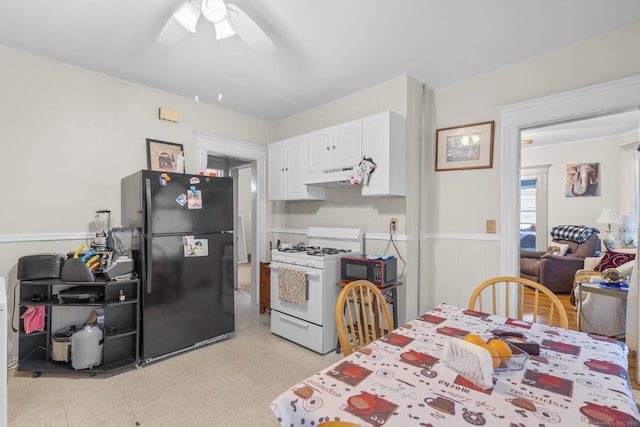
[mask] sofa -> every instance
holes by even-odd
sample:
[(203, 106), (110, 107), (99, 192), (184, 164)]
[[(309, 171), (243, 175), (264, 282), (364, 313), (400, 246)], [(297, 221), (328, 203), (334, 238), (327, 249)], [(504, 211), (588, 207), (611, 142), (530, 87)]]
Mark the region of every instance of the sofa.
[[(597, 229), (580, 226), (559, 226), (553, 228), (551, 233), (553, 240), (547, 251), (532, 251), (520, 250), (520, 277), (540, 283), (554, 293), (568, 293), (572, 291), (574, 276), (577, 271), (584, 268), (584, 258), (596, 256), (600, 248), (600, 242)], [(580, 227), (581, 233), (577, 236), (562, 231), (566, 229), (560, 227)]]
[[(626, 301), (620, 298), (583, 291), (581, 304), (577, 304), (579, 296), (577, 286), (578, 282), (594, 282), (599, 283), (602, 279), (601, 274), (607, 267), (616, 268), (627, 281), (631, 275), (635, 260), (630, 257), (624, 259), (622, 255), (626, 254), (637, 256), (637, 248), (631, 249), (616, 249), (609, 251), (599, 257), (586, 257), (583, 269), (577, 271), (575, 277), (570, 300), (578, 310), (577, 317), (578, 329), (584, 332), (613, 337), (624, 336), (626, 328)], [(607, 258), (612, 259), (611, 254), (620, 254), (614, 265), (606, 265)]]

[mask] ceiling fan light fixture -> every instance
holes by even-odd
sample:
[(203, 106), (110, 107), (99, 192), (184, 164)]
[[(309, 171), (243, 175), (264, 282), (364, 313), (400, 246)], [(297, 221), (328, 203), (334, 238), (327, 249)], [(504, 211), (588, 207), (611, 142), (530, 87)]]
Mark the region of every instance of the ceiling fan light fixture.
[(222, 20), (224, 21), (214, 23), (216, 35), (216, 40), (220, 40), (228, 38), (234, 36), (236, 33), (230, 24), (228, 20)]
[(226, 20), (227, 14), (227, 9), (225, 4), (223, 0), (203, 0), (201, 5), (202, 13), (206, 19), (216, 24)]
[(173, 15), (177, 22), (190, 32), (195, 33), (196, 31), (196, 25), (198, 20), (200, 16), (200, 10), (197, 5), (190, 1), (187, 1), (183, 3)]

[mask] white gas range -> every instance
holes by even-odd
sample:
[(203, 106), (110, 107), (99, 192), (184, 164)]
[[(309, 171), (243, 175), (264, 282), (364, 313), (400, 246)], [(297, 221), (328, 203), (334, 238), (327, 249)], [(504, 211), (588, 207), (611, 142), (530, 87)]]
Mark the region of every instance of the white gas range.
[[(340, 279), (340, 258), (347, 254), (361, 254), (363, 246), (363, 235), (361, 229), (312, 227), (307, 231), (308, 245), (295, 245), (293, 248), (272, 250), (271, 259), (271, 332), (319, 353), (326, 354), (336, 348), (337, 336), (335, 317), (335, 307), (341, 288), (336, 284)], [(306, 278), (306, 301), (302, 304), (282, 301), (279, 296), (278, 271), (280, 267), (304, 271)]]

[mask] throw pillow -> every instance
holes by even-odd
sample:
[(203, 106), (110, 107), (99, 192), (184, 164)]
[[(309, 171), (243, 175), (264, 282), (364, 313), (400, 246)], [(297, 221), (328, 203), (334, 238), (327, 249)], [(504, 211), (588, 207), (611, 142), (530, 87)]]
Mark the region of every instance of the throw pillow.
[(596, 265), (595, 270), (599, 271), (603, 271), (608, 268), (617, 268), (622, 265), (626, 263), (635, 259), (635, 254), (624, 253), (612, 251), (607, 251), (603, 256), (599, 263)]
[(554, 241), (554, 244), (548, 247), (545, 254), (546, 255), (565, 256), (567, 253), (569, 249), (569, 245), (568, 244), (556, 243)]

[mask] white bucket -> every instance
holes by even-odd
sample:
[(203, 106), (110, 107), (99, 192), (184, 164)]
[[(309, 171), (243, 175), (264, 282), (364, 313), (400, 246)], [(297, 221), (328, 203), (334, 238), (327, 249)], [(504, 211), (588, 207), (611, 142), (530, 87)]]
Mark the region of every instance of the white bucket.
[(103, 348), (103, 331), (101, 327), (97, 325), (88, 325), (72, 334), (71, 341), (71, 364), (74, 369), (89, 369), (102, 364)]

